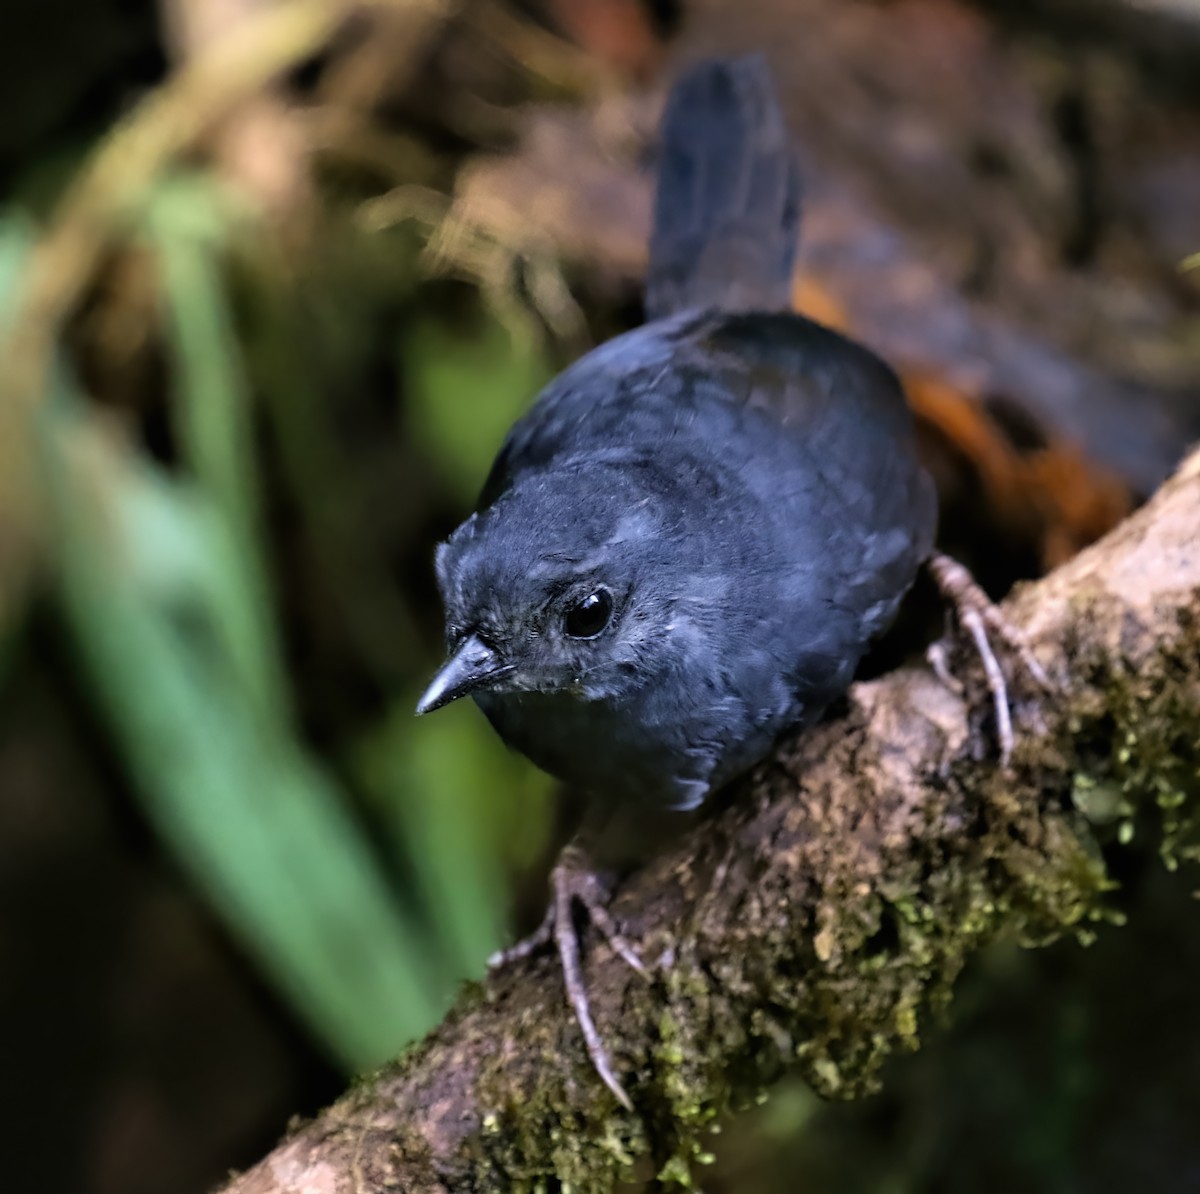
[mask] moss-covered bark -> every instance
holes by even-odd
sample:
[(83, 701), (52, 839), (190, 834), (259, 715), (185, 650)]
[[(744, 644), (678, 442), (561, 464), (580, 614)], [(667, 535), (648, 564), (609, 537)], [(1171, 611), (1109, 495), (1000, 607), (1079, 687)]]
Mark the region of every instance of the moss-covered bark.
[(797, 1067), (825, 1096), (850, 1098), (876, 1084), (881, 1062), (896, 1049), (915, 1049), (932, 1015), (947, 1002), (967, 954), (1001, 932), (1038, 945), (1067, 933), (1090, 934), (1110, 918), (1103, 851), (1153, 831), (1170, 866), (1200, 851), (1200, 456), (1196, 456), (1145, 510), (1053, 576), (1022, 591), (1008, 606), (1062, 686), (1051, 699), (1023, 693), (1023, 733), (1010, 773), (999, 773), (967, 714), (988, 709), (981, 690), (961, 700), (922, 671), (908, 671), (853, 690), (847, 714), (786, 748), (739, 787), (725, 809), (628, 883), (614, 907), (647, 957), (663, 961), (650, 984), (596, 945), (587, 965), (594, 1009), (637, 1110), (626, 1115), (592, 1073), (551, 957), (534, 959), (466, 992), (445, 1022), (403, 1060), (367, 1080), (228, 1188), (228, 1193), (609, 1189), (621, 1173), (658, 1174), (686, 1186), (714, 1148), (713, 1128), (726, 1110), (759, 1101), (783, 1069)]

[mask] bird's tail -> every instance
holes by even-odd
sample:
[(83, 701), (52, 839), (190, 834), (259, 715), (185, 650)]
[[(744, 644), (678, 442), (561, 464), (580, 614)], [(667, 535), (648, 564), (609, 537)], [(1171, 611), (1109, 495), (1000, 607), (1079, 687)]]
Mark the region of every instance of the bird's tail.
[(683, 309), (713, 307), (735, 310), (777, 310), (789, 307), (790, 285), (800, 213), (799, 170), (766, 61), (760, 54), (737, 59), (704, 61), (688, 70), (676, 83), (668, 99), (662, 123), (660, 159), (646, 292), (647, 317), (659, 318)]

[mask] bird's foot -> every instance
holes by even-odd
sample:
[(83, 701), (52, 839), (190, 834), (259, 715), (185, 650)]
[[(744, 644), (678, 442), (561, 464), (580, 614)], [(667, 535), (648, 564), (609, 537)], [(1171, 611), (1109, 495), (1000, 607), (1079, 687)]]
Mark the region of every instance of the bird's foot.
[[(1051, 691), (1053, 686), (1046, 672), (1034, 656), (1020, 631), (1007, 620), (962, 564), (940, 553), (933, 553), (928, 562), (929, 570), (940, 591), (953, 607), (959, 623), (969, 634), (981, 661), (994, 705), (1001, 766), (1007, 767), (1011, 759), (1014, 743), (1011, 709), (1006, 678), (992, 645), (989, 633), (1010, 652), (1041, 689)], [(962, 691), (962, 684), (950, 673), (944, 642), (935, 642), (926, 654), (934, 671), (943, 682), (956, 691)]]
[(489, 966), (498, 967), (527, 956), (547, 946), (555, 946), (559, 955), (567, 998), (583, 1035), (589, 1056), (599, 1076), (626, 1110), (632, 1110), (632, 1101), (614, 1072), (611, 1059), (591, 1014), (590, 1003), (582, 970), (579, 934), (575, 926), (574, 906), (577, 902), (585, 909), (591, 921), (615, 952), (643, 977), (649, 978), (648, 970), (636, 952), (622, 934), (607, 908), (610, 894), (605, 884), (592, 869), (584, 852), (579, 846), (567, 846), (551, 873), (552, 896), (545, 918), (537, 930), (511, 947), (497, 952), (489, 960)]

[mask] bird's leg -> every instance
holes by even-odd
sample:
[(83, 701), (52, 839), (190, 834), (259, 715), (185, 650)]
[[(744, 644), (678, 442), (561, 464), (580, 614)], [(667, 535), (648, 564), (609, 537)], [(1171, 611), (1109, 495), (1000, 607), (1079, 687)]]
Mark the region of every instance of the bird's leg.
[[(1002, 766), (1006, 768), (1011, 758), (1014, 741), (1007, 682), (989, 637), (989, 632), (1013, 653), (1029, 675), (1045, 690), (1051, 689), (1052, 685), (1045, 671), (1032, 653), (1020, 632), (1003, 615), (962, 564), (940, 553), (933, 553), (928, 561), (929, 570), (940, 591), (953, 607), (960, 624), (970, 635), (983, 666), (987, 684), (993, 698)], [(936, 674), (951, 687), (961, 690), (961, 685), (950, 675), (943, 645), (935, 642), (927, 654)]]
[(589, 1056), (598, 1074), (622, 1105), (632, 1111), (632, 1102), (614, 1072), (610, 1057), (591, 1014), (590, 1003), (582, 970), (579, 934), (575, 926), (574, 906), (577, 902), (585, 909), (591, 921), (615, 952), (643, 977), (649, 977), (647, 969), (636, 952), (621, 933), (606, 906), (610, 893), (592, 868), (583, 847), (573, 843), (565, 848), (551, 873), (552, 896), (546, 916), (534, 933), (507, 949), (498, 952), (489, 959), (489, 966), (497, 967), (527, 956), (552, 943), (558, 951), (567, 999), (581, 1030)]

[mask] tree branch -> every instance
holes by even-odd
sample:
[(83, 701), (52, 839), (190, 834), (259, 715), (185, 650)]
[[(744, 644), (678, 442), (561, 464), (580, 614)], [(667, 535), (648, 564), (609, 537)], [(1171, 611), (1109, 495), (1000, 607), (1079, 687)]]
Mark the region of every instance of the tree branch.
[(710, 1148), (709, 1130), (728, 1109), (750, 1104), (784, 1070), (795, 1066), (826, 1096), (850, 1097), (871, 1087), (890, 1052), (914, 1048), (971, 952), (1001, 932), (1037, 945), (1114, 919), (1101, 849), (1119, 849), (1131, 831), (1160, 833), (1166, 861), (1200, 855), (1200, 545), (1200, 459), (1197, 452), (1144, 510), (1051, 576), (1022, 589), (1005, 607), (1063, 686), (1060, 695), (1026, 707), (1011, 774), (1000, 774), (970, 718), (989, 710), (978, 668), (962, 658), (971, 690), (965, 703), (922, 670), (906, 670), (852, 689), (846, 713), (787, 746), (732, 793), (729, 805), (626, 884), (613, 908), (645, 956), (665, 963), (649, 985), (591, 938), (587, 970), (594, 1010), (638, 1111), (625, 1114), (592, 1072), (552, 957), (531, 960), (466, 991), (442, 1025), (397, 1063), (368, 1079), (227, 1187), (227, 1194), (338, 1194), (376, 1190), (451, 1191), (541, 1188), (552, 1175), (572, 1190), (609, 1190), (621, 1172), (682, 1176)]

